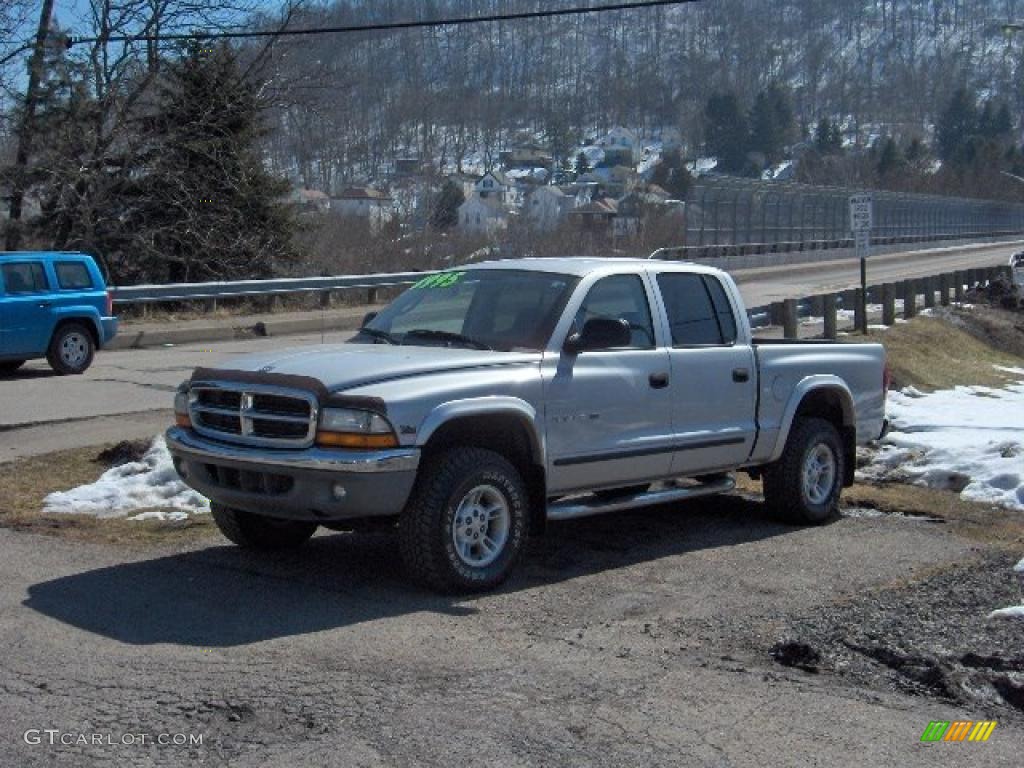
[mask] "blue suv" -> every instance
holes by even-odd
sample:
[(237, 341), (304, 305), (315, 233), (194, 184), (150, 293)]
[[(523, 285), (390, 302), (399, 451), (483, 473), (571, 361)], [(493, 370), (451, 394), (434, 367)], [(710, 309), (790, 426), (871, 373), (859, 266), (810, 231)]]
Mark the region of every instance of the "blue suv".
[(0, 374), (13, 372), (29, 359), (45, 357), (58, 375), (80, 374), (89, 367), (96, 351), (110, 342), (117, 333), (117, 320), (112, 313), (112, 297), (105, 284), (103, 275), (92, 257), (81, 253), (45, 252), (0, 252)]

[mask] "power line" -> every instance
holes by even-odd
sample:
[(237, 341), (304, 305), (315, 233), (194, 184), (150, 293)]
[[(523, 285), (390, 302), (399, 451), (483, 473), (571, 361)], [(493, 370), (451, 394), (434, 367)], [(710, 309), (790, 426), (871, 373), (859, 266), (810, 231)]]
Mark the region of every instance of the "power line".
[(457, 17), (442, 19), (312, 28), (293, 30), (224, 32), (206, 34), (197, 32), (160, 35), (130, 35), (90, 37), (66, 37), (66, 47), (82, 43), (111, 43), (152, 42), (197, 39), (233, 39), (331, 34), (401, 30), (445, 26), (457, 26), (496, 22), (553, 18), (658, 7), (692, 4), (702, 0), (637, 0), (596, 6), (582, 6), (559, 9), (477, 16)]

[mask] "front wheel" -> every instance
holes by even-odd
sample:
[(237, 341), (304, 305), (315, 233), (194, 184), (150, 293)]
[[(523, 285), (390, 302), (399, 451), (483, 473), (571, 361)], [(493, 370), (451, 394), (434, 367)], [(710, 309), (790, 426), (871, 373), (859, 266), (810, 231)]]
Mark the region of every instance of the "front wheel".
[(481, 591), (495, 587), (507, 578), (526, 541), (528, 524), (528, 493), (520, 474), (511, 463), (498, 453), (481, 448), (465, 447), (451, 449), (435, 457), (424, 466), (416, 488), (400, 519), (399, 538), (402, 557), (407, 570), (414, 579), (433, 589), (445, 592)]
[(68, 323), (58, 328), (51, 341), (47, 354), (47, 360), (54, 371), (60, 375), (70, 375), (81, 374), (91, 365), (95, 352), (95, 346), (92, 335), (86, 327), (78, 323)]
[(275, 551), (295, 548), (306, 542), (315, 533), (318, 523), (278, 519), (254, 514), (215, 503), (211, 503), (212, 517), (220, 530), (230, 541), (243, 548), (265, 551)]
[(838, 514), (840, 493), (843, 486), (843, 472), (844, 462), (842, 442), (835, 426), (829, 422), (819, 418), (807, 418), (794, 422), (781, 459), (764, 471), (763, 487), (766, 503), (774, 516), (785, 521), (800, 524), (821, 524)]

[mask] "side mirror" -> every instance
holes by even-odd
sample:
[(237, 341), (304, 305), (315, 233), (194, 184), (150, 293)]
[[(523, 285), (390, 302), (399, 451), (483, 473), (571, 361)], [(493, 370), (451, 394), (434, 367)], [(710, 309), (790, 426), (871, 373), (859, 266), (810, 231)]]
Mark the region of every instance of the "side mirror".
[(364, 327), (370, 323), (379, 313), (375, 311), (372, 311), (365, 314), (362, 320), (360, 328)]
[(587, 351), (605, 350), (629, 346), (632, 338), (632, 333), (627, 320), (598, 317), (590, 319), (586, 322), (581, 332), (573, 334), (567, 338), (564, 348), (567, 353), (576, 354)]

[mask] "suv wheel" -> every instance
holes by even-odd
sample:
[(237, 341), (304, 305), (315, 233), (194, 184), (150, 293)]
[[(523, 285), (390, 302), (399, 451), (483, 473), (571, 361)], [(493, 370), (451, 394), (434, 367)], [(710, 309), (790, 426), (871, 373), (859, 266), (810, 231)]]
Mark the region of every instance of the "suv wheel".
[(424, 466), (413, 495), (402, 514), (399, 529), (400, 546), (404, 564), (412, 577), (426, 586), (445, 592), (481, 591), (495, 587), (507, 578), (526, 541), (528, 525), (528, 492), (519, 472), (500, 454), (482, 448), (454, 448), (435, 457)]
[(785, 521), (800, 524), (821, 524), (838, 514), (840, 493), (843, 486), (843, 447), (838, 431), (830, 422), (816, 418), (808, 418), (794, 422), (782, 458), (764, 471), (763, 484), (765, 500), (774, 516)]
[(258, 515), (224, 506), (216, 503), (211, 503), (211, 514), (220, 531), (231, 541), (240, 547), (264, 551), (274, 551), (295, 548), (306, 542), (315, 532), (318, 526), (315, 522), (296, 521), (279, 519)]
[(92, 335), (84, 325), (77, 323), (69, 323), (59, 327), (52, 338), (47, 354), (47, 360), (54, 371), (61, 375), (70, 375), (81, 374), (91, 365), (95, 352), (95, 346)]

